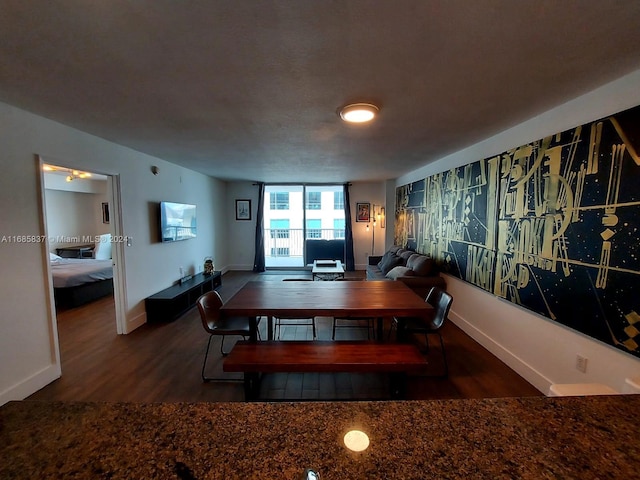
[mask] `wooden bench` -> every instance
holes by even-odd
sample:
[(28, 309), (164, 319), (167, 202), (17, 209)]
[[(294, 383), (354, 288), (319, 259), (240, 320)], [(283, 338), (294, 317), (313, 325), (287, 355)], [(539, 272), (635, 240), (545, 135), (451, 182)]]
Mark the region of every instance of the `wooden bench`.
[(238, 341), (224, 361), (223, 372), (244, 372), (245, 400), (257, 399), (259, 392), (260, 373), (311, 372), (347, 372), (370, 373), (386, 372), (391, 374), (390, 391), (392, 398), (404, 398), (405, 393), (406, 373), (426, 366), (427, 362), (416, 346), (411, 344), (384, 343), (363, 341), (273, 341), (256, 342)]

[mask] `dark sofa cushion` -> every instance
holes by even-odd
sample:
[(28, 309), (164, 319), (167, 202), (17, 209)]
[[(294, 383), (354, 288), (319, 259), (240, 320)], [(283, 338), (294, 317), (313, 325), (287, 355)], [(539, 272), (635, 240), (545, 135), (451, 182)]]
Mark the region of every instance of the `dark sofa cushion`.
[(411, 268), (417, 276), (429, 276), (435, 274), (434, 268), (434, 264), (433, 259), (425, 255), (417, 254), (413, 254), (407, 261), (407, 267)]
[(388, 251), (384, 253), (379, 262), (377, 264), (378, 268), (380, 268), (381, 269), (383, 264), (389, 259), (389, 257), (393, 256), (393, 254), (389, 251)]
[(395, 267), (403, 264), (403, 259), (392, 254), (385, 259), (384, 256), (381, 262), (381, 266), (379, 263), (379, 267), (382, 273), (385, 275), (392, 269)]
[(406, 265), (407, 262), (410, 257), (416, 253), (414, 252), (409, 250), (405, 250), (400, 253), (396, 255), (400, 256), (403, 260), (403, 264)]

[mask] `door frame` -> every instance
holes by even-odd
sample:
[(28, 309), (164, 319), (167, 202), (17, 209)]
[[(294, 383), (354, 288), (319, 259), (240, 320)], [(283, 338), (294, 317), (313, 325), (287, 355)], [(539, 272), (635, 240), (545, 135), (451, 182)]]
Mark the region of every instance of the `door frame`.
[(107, 176), (107, 197), (110, 207), (110, 232), (115, 240), (112, 244), (112, 263), (114, 271), (113, 281), (114, 285), (115, 318), (117, 335), (128, 333), (126, 327), (126, 303), (125, 262), (124, 247), (127, 241), (118, 241), (125, 238), (123, 234), (120, 180), (119, 174), (104, 172), (94, 168), (83, 166), (76, 162), (60, 160), (36, 154), (40, 202), (40, 228), (43, 233), (42, 252), (45, 269), (47, 288), (47, 303), (49, 314), (49, 330), (52, 349), (52, 361), (60, 368), (60, 352), (54, 294), (53, 293), (53, 282), (49, 259), (50, 246), (47, 227), (46, 198), (43, 165), (48, 164), (57, 165)]

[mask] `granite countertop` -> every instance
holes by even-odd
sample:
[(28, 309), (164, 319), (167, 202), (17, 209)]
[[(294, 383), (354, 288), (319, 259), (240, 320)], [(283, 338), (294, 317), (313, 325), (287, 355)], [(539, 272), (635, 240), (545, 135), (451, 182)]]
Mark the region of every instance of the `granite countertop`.
[[(375, 402), (137, 404), (117, 403), (11, 402), (0, 408), (0, 479), (91, 478), (132, 479), (231, 479), (240, 478), (299, 479), (306, 468), (317, 469), (322, 479), (503, 478), (507, 479), (640, 478), (640, 429), (638, 425), (640, 395), (616, 396), (547, 398), (541, 397), (472, 400)], [(353, 427), (367, 432), (372, 445), (359, 454), (346, 449), (341, 438)]]

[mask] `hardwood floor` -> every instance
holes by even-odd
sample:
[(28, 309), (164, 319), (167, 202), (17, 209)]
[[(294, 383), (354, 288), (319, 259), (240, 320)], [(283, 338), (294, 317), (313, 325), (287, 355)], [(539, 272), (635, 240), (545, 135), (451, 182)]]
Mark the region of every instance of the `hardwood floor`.
[[(198, 311), (194, 308), (171, 324), (145, 325), (128, 335), (116, 335), (113, 298), (105, 298), (88, 305), (58, 313), (58, 325), (62, 364), (62, 377), (29, 397), (29, 400), (167, 402), (201, 402), (243, 401), (242, 382), (222, 382), (202, 383), (200, 373), (208, 337), (201, 325)], [(444, 399), (542, 395), (539, 391), (449, 321), (443, 329), (450, 374), (446, 379), (433, 376), (442, 372), (441, 354), (436, 342), (431, 342), (428, 372), (408, 378), (408, 399)], [(317, 374), (276, 374), (265, 376), (260, 398), (271, 399), (303, 400), (320, 399), (334, 400), (387, 399), (387, 379), (385, 375), (367, 374)], [(306, 276), (304, 272), (269, 272), (265, 274), (246, 272), (230, 272), (223, 277), (223, 286), (218, 290), (226, 302), (247, 280), (277, 281), (294, 276)], [(219, 354), (219, 338), (213, 338), (206, 375), (240, 379), (238, 375), (222, 373), (222, 359)], [(285, 326), (282, 330), (282, 339), (312, 339), (311, 328), (304, 326)], [(318, 339), (331, 340), (332, 319), (325, 317), (317, 317)], [(366, 339), (366, 329), (344, 329), (337, 330), (336, 339)], [(261, 322), (261, 336), (266, 339), (266, 322)], [(225, 349), (231, 347), (235, 338), (226, 338)], [(361, 271), (350, 275), (362, 275)]]

